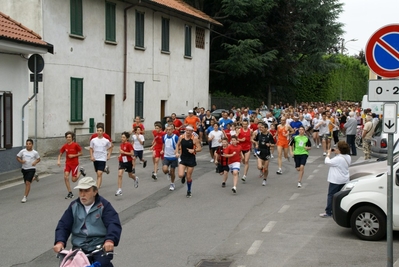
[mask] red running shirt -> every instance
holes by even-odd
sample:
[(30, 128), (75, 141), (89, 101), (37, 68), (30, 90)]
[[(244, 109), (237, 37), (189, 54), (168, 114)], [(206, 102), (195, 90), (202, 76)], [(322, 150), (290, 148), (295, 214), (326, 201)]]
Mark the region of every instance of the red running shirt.
[(241, 160), (241, 153), (242, 149), (240, 145), (235, 145), (237, 146), (231, 145), (230, 145), (225, 149), (224, 150), (224, 154), (234, 154), (232, 153), (237, 152), (233, 156), (228, 158), (228, 163), (231, 164), (235, 162), (240, 162)]

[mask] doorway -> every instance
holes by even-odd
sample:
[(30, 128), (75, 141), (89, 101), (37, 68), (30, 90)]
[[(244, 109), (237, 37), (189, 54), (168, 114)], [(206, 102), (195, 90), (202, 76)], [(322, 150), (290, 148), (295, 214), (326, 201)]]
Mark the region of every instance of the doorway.
[(160, 116), (160, 120), (161, 120), (166, 116), (165, 114), (166, 100), (161, 100)]
[(113, 106), (114, 95), (106, 95), (105, 104), (105, 131), (112, 139), (112, 130)]

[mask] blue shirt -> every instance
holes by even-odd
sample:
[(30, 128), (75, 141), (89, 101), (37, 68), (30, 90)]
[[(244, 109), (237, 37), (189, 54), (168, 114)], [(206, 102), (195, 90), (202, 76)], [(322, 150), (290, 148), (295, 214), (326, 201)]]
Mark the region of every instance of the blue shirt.
[(219, 121), (220, 126), (224, 127), (223, 128), (223, 129), (227, 129), (227, 125), (229, 124), (233, 124), (233, 121), (231, 119), (227, 118), (228, 119), (221, 118)]
[(298, 130), (300, 126), (303, 126), (301, 122), (299, 121), (292, 121), (290, 124), (290, 125), (293, 129), (295, 128), (297, 129), (294, 134), (291, 135), (294, 136), (295, 136), (299, 134), (299, 130)]

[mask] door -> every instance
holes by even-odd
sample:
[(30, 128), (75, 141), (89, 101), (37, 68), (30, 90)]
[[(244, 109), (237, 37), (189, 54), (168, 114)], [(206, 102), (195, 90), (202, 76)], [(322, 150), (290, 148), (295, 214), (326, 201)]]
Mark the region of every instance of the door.
[(160, 115), (160, 120), (162, 120), (165, 116), (165, 110), (166, 104), (166, 100), (161, 100), (161, 104)]
[(113, 106), (113, 102), (114, 96), (112, 95), (106, 95), (105, 104), (105, 131), (112, 139), (112, 130)]

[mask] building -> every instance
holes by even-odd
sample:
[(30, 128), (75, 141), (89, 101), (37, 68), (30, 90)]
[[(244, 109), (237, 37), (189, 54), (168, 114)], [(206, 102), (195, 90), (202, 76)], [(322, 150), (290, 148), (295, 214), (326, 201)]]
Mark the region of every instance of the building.
[[(195, 106), (208, 107), (209, 83), (209, 39), (211, 26), (219, 23), (200, 11), (179, 0), (134, 0), (116, 1), (80, 0), (41, 0), (37, 1), (23, 0), (0, 0), (1, 10), (38, 33), (46, 40), (54, 45), (54, 54), (43, 54), (45, 66), (37, 97), (37, 123), (31, 107), (28, 118), (29, 130), (26, 135), (37, 139), (37, 148), (42, 155), (56, 151), (64, 142), (64, 134), (67, 130), (76, 132), (78, 142), (85, 146), (88, 142), (88, 138), (96, 122), (105, 122), (105, 131), (115, 139), (119, 139), (119, 134), (126, 130), (131, 130), (132, 121), (136, 115), (142, 116), (146, 129), (151, 129), (154, 122), (171, 113), (186, 113)], [(21, 146), (19, 141), (12, 146)]]
[(23, 131), (28, 131), (28, 124), (24, 118), (32, 109), (32, 105), (35, 101), (33, 90), (33, 84), (29, 82), (28, 58), (30, 54), (40, 54), (53, 53), (53, 45), (46, 42), (36, 33), (5, 14), (0, 12), (0, 79), (2, 82), (0, 84), (0, 172), (3, 172), (18, 168), (20, 165), (16, 160), (16, 155), (24, 144), (25, 142)]

